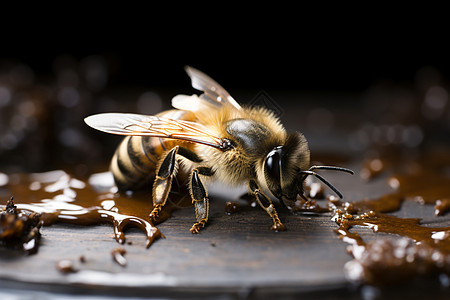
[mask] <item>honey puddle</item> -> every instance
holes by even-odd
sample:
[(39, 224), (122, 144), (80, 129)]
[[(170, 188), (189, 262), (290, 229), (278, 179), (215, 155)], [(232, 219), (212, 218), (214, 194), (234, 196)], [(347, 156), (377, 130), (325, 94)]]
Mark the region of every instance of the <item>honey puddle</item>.
[[(420, 218), (400, 218), (386, 213), (399, 211), (404, 201), (415, 201), (422, 205), (435, 205), (435, 215), (437, 219), (450, 210), (450, 178), (446, 175), (447, 157), (437, 156), (432, 158), (428, 157), (420, 162), (413, 160), (399, 163), (409, 167), (388, 178), (387, 184), (394, 190), (377, 198), (365, 199), (354, 202), (343, 202), (333, 195), (327, 195), (327, 207), (320, 206), (314, 198), (319, 199), (325, 197), (323, 186), (308, 181), (304, 191), (309, 199), (305, 200), (299, 197), (293, 211), (312, 213), (333, 212), (332, 219), (338, 224), (339, 228), (335, 230), (341, 240), (349, 244), (348, 250), (354, 259), (346, 264), (344, 270), (349, 281), (379, 285), (393, 284), (406, 281), (418, 276), (442, 276), (445, 285), (450, 275), (450, 227), (430, 227), (422, 226)], [(362, 178), (367, 180), (379, 175), (388, 166), (398, 170), (392, 161), (378, 159), (374, 162), (363, 162)], [(377, 238), (369, 242), (364, 241), (358, 233), (353, 231), (355, 227), (371, 228), (373, 232), (392, 234), (389, 238)], [(368, 166), (376, 166), (375, 170), (371, 170)]]
[(446, 151), (441, 153), (437, 150), (436, 153), (428, 153), (417, 159), (377, 158), (368, 160), (363, 163), (363, 167), (361, 171), (361, 177), (367, 181), (390, 169), (394, 169), (396, 174), (390, 177), (388, 181), (389, 186), (395, 191), (391, 194), (385, 195), (377, 199), (365, 200), (358, 203), (359, 207), (363, 207), (377, 211), (390, 212), (398, 210), (404, 200), (412, 200), (422, 204), (435, 204), (435, 215), (439, 216), (443, 215), (450, 210), (450, 176), (448, 167), (450, 164), (450, 159)]
[[(372, 211), (359, 214), (350, 214), (337, 209), (333, 219), (340, 225), (336, 231), (343, 241), (350, 244), (349, 252), (355, 258), (344, 266), (349, 280), (379, 285), (392, 284), (406, 281), (417, 276), (426, 276), (440, 274), (450, 275), (450, 227), (431, 228), (420, 225), (420, 219), (414, 218), (401, 218)], [(367, 243), (355, 232), (349, 230), (356, 226), (371, 228), (375, 232), (381, 232), (395, 234), (401, 237), (396, 239), (381, 238)]]
[[(4, 186), (14, 198), (14, 202), (18, 211), (40, 214), (44, 227), (59, 222), (83, 225), (94, 225), (106, 223), (113, 225), (115, 239), (122, 244), (126, 241), (124, 231), (127, 227), (137, 227), (145, 233), (147, 248), (157, 239), (163, 236), (159, 230), (147, 220), (152, 208), (151, 192), (119, 193), (113, 183), (112, 175), (108, 172), (95, 174), (85, 181), (74, 178), (63, 171), (58, 170), (44, 173), (13, 175), (9, 176), (8, 183)], [(161, 219), (167, 218), (173, 206), (171, 202), (176, 196), (173, 192)], [(0, 205), (5, 205), (9, 197), (0, 199)]]
[[(329, 206), (334, 212), (333, 220), (340, 226), (336, 231), (343, 241), (350, 244), (348, 250), (354, 259), (346, 264), (344, 269), (349, 280), (377, 285), (384, 285), (404, 282), (418, 276), (440, 276), (442, 284), (447, 284), (450, 273), (450, 227), (427, 227), (421, 225), (421, 219), (415, 218), (401, 218), (384, 213), (398, 211), (405, 200), (412, 200), (422, 204), (434, 204), (436, 218), (445, 214), (450, 208), (450, 180), (441, 168), (446, 165), (437, 159), (433, 163), (419, 163), (411, 161), (405, 163), (410, 169), (390, 177), (387, 184), (395, 191), (373, 199), (366, 199), (352, 203), (346, 202), (342, 203), (336, 199), (329, 199)], [(366, 242), (356, 233), (349, 230), (355, 227), (364, 227), (369, 228), (376, 232), (381, 232), (396, 235), (391, 238), (378, 238), (370, 242)]]

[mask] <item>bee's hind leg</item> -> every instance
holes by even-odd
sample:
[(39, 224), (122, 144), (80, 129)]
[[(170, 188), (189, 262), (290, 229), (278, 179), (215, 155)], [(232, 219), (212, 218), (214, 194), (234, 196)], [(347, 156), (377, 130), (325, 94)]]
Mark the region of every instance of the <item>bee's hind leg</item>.
[(210, 168), (204, 167), (199, 167), (194, 169), (193, 169), (190, 182), (190, 191), (195, 210), (197, 222), (191, 227), (190, 231), (193, 233), (198, 233), (200, 229), (204, 228), (208, 219), (209, 213), (209, 200), (206, 189), (200, 179), (199, 174), (207, 176), (212, 176), (213, 172)]
[(255, 181), (251, 180), (250, 179), (249, 186), (251, 191), (256, 198), (257, 201), (260, 205), (269, 215), (273, 220), (274, 224), (272, 225), (271, 230), (276, 231), (284, 231), (285, 227), (281, 222), (275, 209), (270, 198), (263, 193), (258, 185)]
[(176, 156), (179, 150), (179, 146), (174, 146), (166, 155), (162, 161), (156, 173), (156, 178), (154, 182), (152, 194), (153, 202), (153, 210), (149, 215), (149, 219), (153, 222), (157, 221), (162, 208), (165, 204), (171, 189), (172, 182), (173, 178), (176, 174), (177, 170), (177, 165)]

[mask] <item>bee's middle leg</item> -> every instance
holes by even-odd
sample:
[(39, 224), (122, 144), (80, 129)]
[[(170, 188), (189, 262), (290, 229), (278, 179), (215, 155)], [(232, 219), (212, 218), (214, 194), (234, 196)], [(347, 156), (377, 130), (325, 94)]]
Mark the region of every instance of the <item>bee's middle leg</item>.
[(165, 204), (171, 189), (172, 182), (173, 178), (176, 174), (177, 170), (176, 166), (177, 166), (176, 156), (180, 146), (176, 146), (170, 150), (163, 159), (156, 173), (156, 177), (153, 186), (152, 194), (153, 202), (153, 210), (149, 215), (150, 221), (155, 222), (159, 216), (161, 209)]
[(193, 233), (198, 233), (200, 229), (204, 228), (208, 219), (209, 213), (209, 200), (206, 189), (200, 179), (199, 174), (207, 176), (212, 176), (213, 172), (210, 168), (204, 167), (200, 167), (193, 169), (190, 182), (190, 190), (193, 204), (194, 204), (197, 222), (191, 227), (190, 231)]
[(263, 193), (258, 185), (255, 181), (251, 180), (249, 183), (249, 186), (251, 191), (256, 198), (257, 201), (260, 205), (269, 215), (272, 219), (274, 223), (271, 228), (271, 230), (278, 231), (284, 231), (285, 227), (281, 222), (270, 198)]

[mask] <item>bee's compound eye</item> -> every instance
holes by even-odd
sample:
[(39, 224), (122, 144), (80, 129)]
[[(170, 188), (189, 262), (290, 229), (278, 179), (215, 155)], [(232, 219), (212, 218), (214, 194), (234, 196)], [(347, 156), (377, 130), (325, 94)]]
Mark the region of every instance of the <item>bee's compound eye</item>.
[(281, 174), (281, 157), (282, 147), (278, 146), (268, 153), (266, 157), (265, 165), (265, 169), (266, 175), (267, 175), (273, 180), (277, 182), (280, 182)]

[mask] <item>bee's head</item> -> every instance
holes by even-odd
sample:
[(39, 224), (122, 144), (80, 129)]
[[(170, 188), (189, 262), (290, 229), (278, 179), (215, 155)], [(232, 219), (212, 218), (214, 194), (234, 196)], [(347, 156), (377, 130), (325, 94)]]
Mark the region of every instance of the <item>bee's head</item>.
[(299, 171), (308, 169), (310, 161), (310, 154), (306, 138), (299, 132), (288, 135), (285, 144), (276, 146), (266, 154), (263, 166), (264, 180), (268, 188), (273, 195), (280, 200), (283, 198), (294, 199), (298, 193), (299, 179)]
[(298, 195), (304, 197), (303, 192), (303, 182), (308, 175), (313, 175), (324, 183), (329, 187), (342, 199), (342, 194), (330, 183), (320, 175), (313, 170), (320, 169), (341, 171), (353, 174), (353, 171), (343, 168), (331, 166), (315, 166), (309, 167), (310, 161), (310, 154), (307, 142), (304, 136), (299, 133), (295, 133), (288, 136), (284, 145), (279, 145), (270, 150), (265, 157), (263, 165), (264, 181), (270, 192), (284, 204), (289, 201), (291, 207)]

